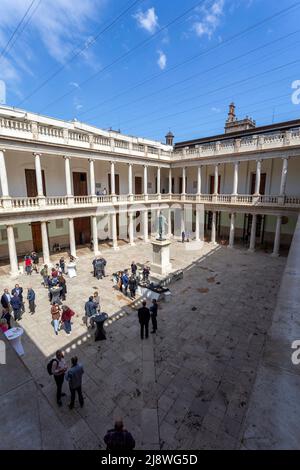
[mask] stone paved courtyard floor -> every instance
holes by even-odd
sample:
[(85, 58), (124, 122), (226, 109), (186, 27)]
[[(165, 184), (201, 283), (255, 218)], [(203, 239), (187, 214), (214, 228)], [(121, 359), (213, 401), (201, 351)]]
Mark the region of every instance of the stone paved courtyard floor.
[[(123, 245), (118, 252), (104, 248), (103, 253), (108, 262), (106, 279), (97, 281), (92, 276), (91, 269), (92, 253), (86, 248), (78, 252), (78, 277), (67, 280), (68, 293), (66, 304), (76, 311), (72, 333), (69, 337), (62, 330), (56, 337), (50, 322), (50, 306), (39, 275), (20, 276), (17, 281), (24, 287), (33, 286), (37, 295), (37, 308), (35, 316), (24, 314), (21, 324), (25, 331), (23, 342), (26, 353), (24, 360), (59, 419), (71, 436), (75, 449), (104, 449), (103, 436), (116, 417), (123, 417), (126, 427), (134, 434), (137, 448), (170, 449), (230, 449), (243, 447), (241, 430), (265, 339), (266, 332), (271, 323), (285, 258), (273, 258), (262, 252), (250, 254), (243, 249), (233, 249), (207, 244), (199, 251), (190, 249), (192, 245), (172, 242), (171, 257), (174, 269), (184, 268), (184, 278), (171, 285), (171, 302), (160, 302), (158, 317), (158, 332), (147, 340), (140, 341), (136, 309), (140, 304), (131, 305), (131, 301), (114, 289), (111, 274), (117, 270), (129, 266), (132, 260), (142, 263), (151, 261), (151, 245), (138, 242), (136, 246)], [(67, 407), (68, 397), (64, 398), (63, 408), (58, 408), (55, 401), (55, 388), (53, 378), (46, 372), (46, 364), (59, 347), (65, 351), (67, 361), (75, 353), (84, 366), (85, 372), (83, 385), (85, 404), (83, 410), (77, 405), (71, 412)], [(107, 341), (94, 342), (93, 335), (82, 323), (84, 303), (97, 287), (100, 294), (102, 309), (110, 315), (107, 327)], [(12, 288), (15, 281), (4, 275), (0, 278), (2, 287)]]

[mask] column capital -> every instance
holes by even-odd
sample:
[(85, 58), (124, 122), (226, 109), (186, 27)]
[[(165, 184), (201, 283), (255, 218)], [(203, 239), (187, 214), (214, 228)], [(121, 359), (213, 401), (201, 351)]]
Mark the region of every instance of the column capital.
[(133, 163), (132, 162), (128, 162), (127, 165), (129, 166), (133, 166)]
[(0, 152), (5, 153), (6, 151), (6, 149), (5, 148), (1, 148), (0, 146)]
[(63, 158), (65, 160), (69, 160), (72, 158), (68, 155), (64, 155)]
[(42, 156), (42, 153), (40, 152), (33, 152), (33, 156)]
[(234, 161), (234, 163), (233, 161), (234, 165), (239, 165), (240, 163), (240, 161)]
[(284, 156), (280, 158), (283, 160), (289, 160), (290, 158), (290, 156)]
[(88, 161), (91, 162), (95, 162), (95, 159), (93, 158), (89, 158)]
[(143, 164), (144, 168), (148, 168), (149, 166), (149, 164), (144, 164), (144, 166)]

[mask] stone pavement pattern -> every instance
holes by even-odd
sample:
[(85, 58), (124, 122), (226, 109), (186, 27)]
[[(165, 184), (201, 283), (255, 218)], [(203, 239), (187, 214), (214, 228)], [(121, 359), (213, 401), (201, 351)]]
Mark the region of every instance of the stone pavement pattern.
[[(77, 449), (104, 449), (103, 437), (107, 430), (112, 427), (115, 417), (123, 417), (126, 426), (136, 438), (136, 448), (189, 449), (240, 448), (242, 438), (240, 434), (267, 331), (271, 322), (281, 276), (285, 263), (285, 258), (275, 259), (261, 252), (250, 254), (243, 250), (235, 250), (207, 244), (199, 251), (190, 250), (192, 245), (173, 242), (171, 248), (171, 260), (174, 269), (184, 268), (184, 278), (171, 286), (172, 295), (170, 303), (161, 303), (158, 316), (158, 334), (142, 342), (139, 337), (139, 328), (136, 311), (127, 298), (113, 288), (111, 273), (129, 266), (132, 260), (142, 263), (151, 261), (151, 245), (140, 242), (135, 246), (124, 245), (118, 252), (103, 249), (103, 254), (108, 261), (106, 278), (98, 281), (93, 278), (91, 272), (92, 253), (84, 248), (79, 254), (77, 278), (67, 280), (68, 293), (66, 302), (76, 313), (72, 333), (69, 337), (62, 331), (56, 337), (50, 322), (50, 309), (46, 290), (40, 285), (41, 279), (39, 275), (19, 276), (18, 281), (23, 287), (32, 285), (37, 295), (37, 310), (34, 316), (25, 313), (21, 323), (25, 330), (23, 343), (26, 353), (24, 361)], [(55, 401), (55, 388), (53, 378), (47, 374), (46, 365), (58, 347), (65, 351), (67, 361), (75, 353), (85, 368), (83, 387), (86, 406), (70, 411), (67, 406), (68, 397), (64, 398), (63, 408), (58, 408)], [(82, 321), (84, 302), (95, 289), (99, 290), (102, 308), (110, 317), (107, 328), (107, 341), (94, 342), (91, 330), (87, 331)], [(1, 276), (1, 286), (13, 287), (14, 282), (7, 276)]]

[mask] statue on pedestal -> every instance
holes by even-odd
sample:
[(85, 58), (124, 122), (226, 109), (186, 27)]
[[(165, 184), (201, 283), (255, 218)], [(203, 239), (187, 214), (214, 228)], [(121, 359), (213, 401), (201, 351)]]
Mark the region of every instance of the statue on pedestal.
[(162, 241), (166, 239), (165, 236), (165, 227), (169, 225), (168, 224), (165, 217), (164, 218), (163, 214), (160, 214), (158, 218), (158, 237), (155, 239)]

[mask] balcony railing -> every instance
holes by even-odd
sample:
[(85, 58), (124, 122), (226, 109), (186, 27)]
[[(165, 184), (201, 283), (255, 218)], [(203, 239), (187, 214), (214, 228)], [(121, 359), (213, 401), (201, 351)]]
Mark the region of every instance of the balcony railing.
[(257, 196), (253, 195), (233, 195), (221, 194), (217, 195), (209, 194), (148, 194), (145, 198), (144, 194), (131, 195), (125, 194), (113, 196), (112, 195), (98, 196), (58, 196), (36, 197), (22, 197), (4, 198), (0, 197), (0, 212), (6, 213), (10, 212), (19, 211), (46, 209), (51, 210), (66, 207), (93, 207), (110, 204), (115, 205), (126, 203), (130, 204), (135, 203), (143, 203), (147, 204), (153, 202), (169, 203), (176, 202), (180, 203), (191, 202), (212, 206), (215, 205), (247, 207), (249, 206), (265, 208), (269, 207), (288, 208), (293, 208), (300, 211), (300, 196), (261, 195)]

